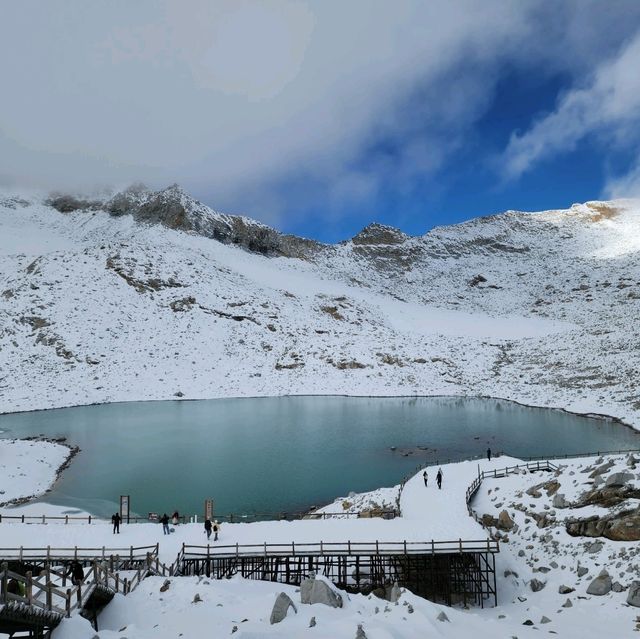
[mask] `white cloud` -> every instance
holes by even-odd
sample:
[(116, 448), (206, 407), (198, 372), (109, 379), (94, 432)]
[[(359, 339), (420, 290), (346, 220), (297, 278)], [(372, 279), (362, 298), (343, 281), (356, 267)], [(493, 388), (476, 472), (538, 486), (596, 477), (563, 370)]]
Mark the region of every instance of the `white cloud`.
[(527, 131), (522, 134), (513, 134), (502, 158), (506, 178), (517, 178), (544, 159), (573, 149), (585, 137), (594, 134), (601, 135), (607, 144), (625, 145), (630, 143), (637, 144), (640, 137), (640, 31), (614, 58), (600, 64), (583, 86), (574, 88), (562, 96), (555, 110), (538, 121)]
[(621, 176), (611, 177), (607, 182), (604, 189), (603, 196), (608, 199), (625, 198), (640, 198), (640, 153), (637, 160), (627, 173)]
[[(463, 0), (340, 1), (148, 0), (89, 3), (84, 0), (51, 0), (46, 3), (26, 1), (5, 5), (0, 26), (0, 181), (59, 187), (143, 180), (157, 186), (177, 180), (214, 205), (274, 221), (278, 210), (293, 208), (276, 186), (290, 175), (307, 175), (328, 207), (347, 202), (373, 201), (384, 184), (406, 190), (414, 181), (437, 171), (490, 101), (503, 66), (539, 64), (577, 74), (629, 29), (639, 5), (624, 1), (603, 9), (599, 2), (570, 0), (555, 8), (534, 0), (518, 2)], [(514, 165), (528, 166), (526, 158), (540, 156), (535, 136), (514, 139)], [(394, 156), (387, 156), (376, 147), (380, 140), (393, 142)], [(621, 105), (634, 96), (618, 94)]]

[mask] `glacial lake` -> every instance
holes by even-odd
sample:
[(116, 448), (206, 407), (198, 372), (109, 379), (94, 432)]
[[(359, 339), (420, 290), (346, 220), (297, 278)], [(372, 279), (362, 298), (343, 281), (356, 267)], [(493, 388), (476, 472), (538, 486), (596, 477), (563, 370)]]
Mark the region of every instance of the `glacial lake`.
[(487, 447), (517, 456), (550, 456), (603, 450), (640, 448), (640, 434), (614, 422), (572, 415), (558, 410), (529, 408), (501, 400), (469, 398), (358, 398), (309, 396), (293, 397), (123, 403), (0, 415), (0, 437), (23, 437), (43, 434), (48, 437), (64, 437), (82, 450), (43, 501), (108, 516), (116, 510), (120, 494), (131, 495), (131, 511), (144, 515), (150, 512), (202, 513), (204, 498), (213, 498), (217, 514), (291, 512), (330, 502), (336, 497), (396, 484), (420, 463), (483, 454)]

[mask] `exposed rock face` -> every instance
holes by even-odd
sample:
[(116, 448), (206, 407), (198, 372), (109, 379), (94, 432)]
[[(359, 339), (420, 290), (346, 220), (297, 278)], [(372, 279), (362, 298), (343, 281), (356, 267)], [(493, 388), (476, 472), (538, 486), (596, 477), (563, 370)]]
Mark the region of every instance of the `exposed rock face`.
[(270, 623), (272, 624), (279, 623), (285, 619), (291, 607), (296, 614), (297, 610), (293, 602), (287, 594), (282, 591), (277, 597), (274, 603), (270, 618)]
[(342, 597), (331, 588), (327, 583), (312, 576), (302, 582), (300, 588), (301, 602), (304, 604), (315, 604), (320, 603), (335, 608), (342, 608), (343, 604)]
[(63, 213), (69, 213), (78, 210), (98, 210), (101, 206), (101, 201), (82, 199), (71, 195), (55, 193), (51, 195), (49, 199), (45, 203)]
[(573, 536), (602, 537), (616, 541), (636, 541), (640, 540), (640, 509), (624, 511), (616, 514), (601, 517), (595, 516), (567, 522), (566, 527), (567, 532)]
[(271, 256), (297, 257), (307, 259), (323, 247), (319, 242), (280, 233), (274, 229), (245, 217), (221, 214), (198, 202), (176, 184), (157, 192), (152, 192), (143, 185), (137, 184), (115, 195), (106, 201), (82, 199), (69, 194), (53, 194), (46, 203), (62, 212), (66, 213), (78, 210), (104, 210), (114, 216), (132, 215), (137, 221), (152, 224), (160, 224), (168, 228), (195, 233), (224, 243), (237, 245), (250, 251)]
[[(581, 507), (587, 505), (596, 505), (608, 508), (615, 506), (631, 498), (635, 499), (640, 498), (640, 490), (631, 486), (626, 485), (622, 486), (606, 486), (602, 488), (597, 488), (594, 481), (594, 489), (581, 497), (575, 504), (576, 507)], [(605, 483), (601, 479), (600, 484)]]
[(592, 580), (587, 590), (587, 594), (598, 596), (602, 596), (608, 594), (612, 588), (612, 580), (606, 570), (603, 570), (597, 577)]
[(398, 229), (377, 223), (372, 223), (366, 227), (351, 240), (354, 245), (392, 245), (404, 243), (409, 237)]
[(515, 527), (515, 522), (511, 518), (506, 510), (502, 510), (499, 514), (498, 519), (489, 514), (482, 514), (482, 524), (486, 527), (494, 527), (500, 530), (506, 531), (510, 531)]

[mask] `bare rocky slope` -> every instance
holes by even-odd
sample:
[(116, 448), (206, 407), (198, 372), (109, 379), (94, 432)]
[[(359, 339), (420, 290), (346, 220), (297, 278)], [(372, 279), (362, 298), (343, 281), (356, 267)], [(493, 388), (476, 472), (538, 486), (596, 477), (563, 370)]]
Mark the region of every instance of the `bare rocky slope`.
[(175, 186), (155, 193), (138, 185), (118, 194), (85, 199), (67, 195), (44, 196), (0, 192), (0, 412), (125, 400), (317, 393), (367, 395), (492, 395), (531, 404), (612, 415), (640, 427), (640, 397), (637, 380), (640, 369), (640, 204), (632, 201), (594, 202), (537, 214), (511, 212), (435, 229), (421, 237), (411, 237), (395, 229), (373, 223), (349, 241), (332, 246), (283, 234), (247, 218), (216, 213)]

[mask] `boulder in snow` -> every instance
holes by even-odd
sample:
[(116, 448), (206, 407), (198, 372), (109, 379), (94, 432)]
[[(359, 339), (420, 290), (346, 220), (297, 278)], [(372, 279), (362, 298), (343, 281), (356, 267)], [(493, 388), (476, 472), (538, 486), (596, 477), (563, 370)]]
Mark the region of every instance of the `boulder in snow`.
[(285, 619), (290, 608), (293, 608), (295, 614), (297, 610), (293, 602), (287, 594), (282, 591), (277, 597), (274, 603), (270, 618), (270, 623), (272, 624), (279, 623)]
[(570, 504), (566, 500), (564, 494), (556, 493), (553, 498), (552, 504), (554, 508), (563, 509), (568, 508)]
[(624, 472), (617, 472), (610, 475), (607, 479), (605, 485), (609, 487), (622, 486), (626, 485), (630, 481), (631, 481), (635, 478), (632, 473)]
[(498, 517), (498, 523), (496, 527), (502, 530), (509, 531), (513, 529), (515, 522), (511, 518), (506, 510), (502, 510)]
[(530, 587), (533, 592), (537, 592), (541, 590), (545, 587), (546, 583), (535, 578), (533, 578), (530, 582)]
[(630, 586), (629, 589), (626, 602), (630, 605), (636, 607), (640, 607), (640, 581), (633, 581)]
[(314, 604), (321, 603), (334, 608), (342, 608), (343, 604), (342, 596), (334, 591), (325, 581), (316, 579), (312, 576), (302, 581), (300, 589), (301, 603), (306, 604)]
[(606, 570), (603, 570), (597, 577), (592, 580), (587, 590), (587, 594), (598, 596), (602, 596), (608, 594), (612, 588), (612, 580)]

